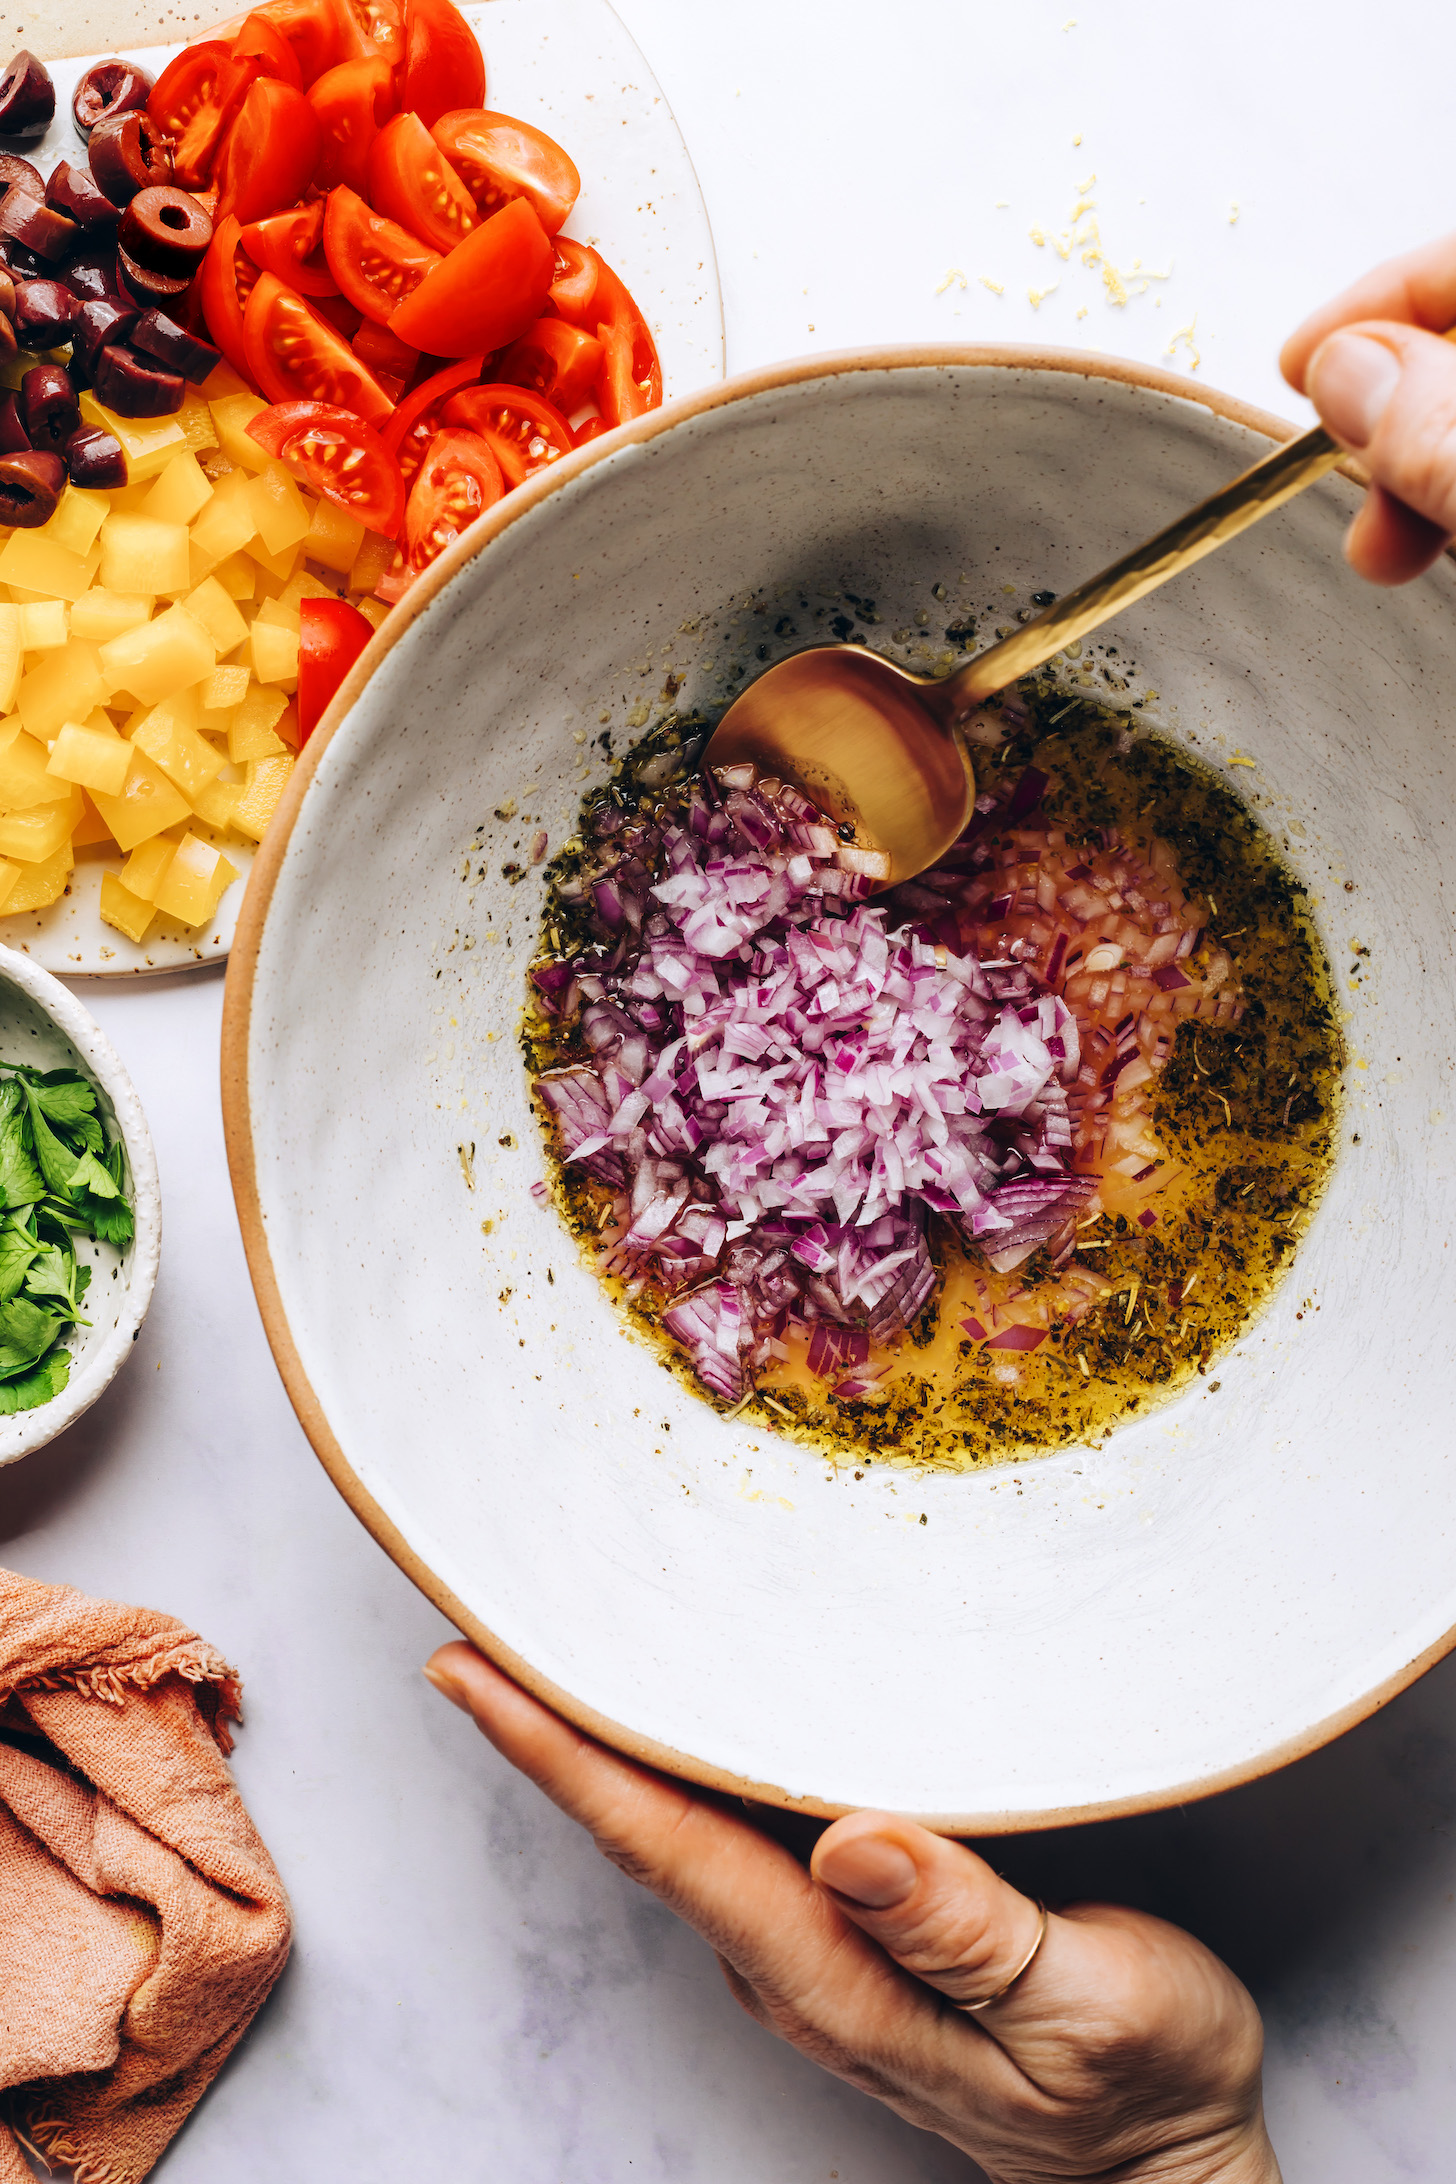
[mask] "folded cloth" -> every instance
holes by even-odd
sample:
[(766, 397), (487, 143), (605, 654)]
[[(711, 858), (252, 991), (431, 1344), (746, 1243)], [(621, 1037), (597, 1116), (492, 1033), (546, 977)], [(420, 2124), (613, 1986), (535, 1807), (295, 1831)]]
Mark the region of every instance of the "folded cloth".
[[(266, 1998), (286, 1959), (292, 1934), (287, 1901), (272, 1861), (252, 1825), (222, 1755), (232, 1748), (228, 1724), (239, 1717), (239, 1680), (218, 1653), (188, 1629), (153, 1611), (103, 1602), (0, 1569), (0, 2096), (16, 2133), (49, 2160), (74, 2168), (78, 2184), (134, 2184), (150, 2171)], [(0, 2184), (32, 2184), (15, 2137), (0, 2119)]]

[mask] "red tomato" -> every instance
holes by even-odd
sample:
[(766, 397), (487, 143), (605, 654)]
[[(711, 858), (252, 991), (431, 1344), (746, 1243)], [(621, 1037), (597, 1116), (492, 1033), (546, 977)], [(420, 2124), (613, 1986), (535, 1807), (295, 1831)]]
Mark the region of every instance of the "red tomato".
[(396, 460), (379, 435), (355, 413), (344, 408), (316, 402), (286, 402), (266, 410), (251, 421), (246, 430), (268, 454), (282, 460), (315, 493), (343, 507), (370, 530), (387, 537), (397, 536), (405, 512), (405, 486)]
[(415, 112), (428, 130), (448, 108), (484, 105), (486, 66), (473, 30), (449, 0), (405, 0), (405, 56), (400, 102), (403, 109)]
[(261, 273), (249, 298), (243, 316), (243, 339), (250, 374), (271, 404), (309, 401), (344, 408), (373, 424), (389, 416), (394, 405), (339, 334), (272, 273)]
[(478, 380), (485, 358), (477, 355), (446, 368), (418, 386), (406, 396), (380, 434), (384, 442), (398, 460), (406, 486), (413, 480), (429, 443), (441, 426), (445, 402), (462, 388)]
[(457, 108), (441, 115), (431, 129), (433, 137), (470, 192), (481, 219), (489, 217), (515, 198), (526, 196), (548, 234), (555, 235), (569, 215), (580, 190), (580, 174), (564, 150), (549, 137), (531, 125), (499, 113)]
[(386, 123), (372, 142), (367, 159), (368, 198), (374, 208), (443, 254), (450, 251), (478, 225), (471, 197), (417, 116), (404, 111)]
[(441, 261), (441, 257), (404, 228), (374, 212), (354, 191), (341, 184), (330, 192), (323, 224), (323, 242), (328, 264), (340, 289), (368, 319), (383, 327), (395, 309)]
[(247, 17), (230, 47), (233, 61), (240, 64), (254, 63), (256, 75), (271, 77), (289, 84), (296, 89), (302, 89), (300, 64), (292, 48), (266, 16), (254, 12)]
[(195, 284), (209, 335), (241, 377), (251, 378), (244, 340), (244, 307), (258, 277), (258, 268), (241, 248), (239, 221), (228, 214), (217, 225), (198, 280)]
[(348, 672), (374, 634), (372, 625), (353, 605), (336, 598), (307, 598), (300, 602), (300, 640), (297, 695), (300, 748), (306, 743)]
[(497, 459), (485, 439), (471, 430), (444, 430), (435, 434), (429, 442), (409, 494), (405, 515), (404, 550), (411, 572), (416, 574), (435, 560), (472, 521), (500, 499), (506, 489)]
[(499, 463), (508, 488), (514, 488), (574, 448), (575, 442), (570, 426), (549, 401), (516, 385), (493, 383), (456, 392), (443, 406), (444, 423), (463, 425), (483, 435)]
[(594, 415), (584, 421), (574, 434), (575, 445), (579, 447), (587, 444), (602, 436), (610, 429), (600, 415)]
[(604, 354), (602, 344), (594, 337), (556, 317), (538, 319), (501, 357), (496, 367), (499, 379), (527, 388), (549, 399), (560, 412), (569, 416), (586, 401), (600, 372)]
[(235, 64), (228, 43), (210, 40), (185, 48), (164, 70), (154, 86), (147, 104), (148, 116), (157, 132), (174, 142), (173, 163), (178, 184), (190, 188), (206, 183), (221, 136), (236, 112), (256, 72)]
[(242, 232), (242, 247), (260, 269), (270, 271), (301, 294), (318, 297), (338, 294), (337, 285), (320, 250), (324, 213), (324, 201), (318, 200), (249, 224)]
[(311, 86), (321, 74), (348, 59), (358, 58), (368, 50), (352, 13), (338, 0), (266, 0), (257, 12), (267, 19), (289, 46), (299, 64), (301, 85)]
[(245, 226), (298, 201), (313, 176), (322, 147), (322, 130), (313, 109), (302, 92), (273, 79), (260, 78), (251, 85), (229, 132), (216, 166), (217, 203), (215, 217), (233, 213)]
[(352, 345), (361, 323), (361, 316), (356, 307), (340, 294), (306, 298), (307, 304), (312, 314), (326, 325), (331, 327)]
[(615, 426), (661, 405), (662, 383), (660, 363), (649, 327), (624, 284), (595, 250), (557, 238), (557, 277), (551, 288), (551, 302), (565, 319), (594, 331), (605, 352), (596, 392), (607, 426)]
[(550, 294), (550, 303), (563, 320), (589, 331), (595, 331), (594, 309), (601, 261), (593, 250), (559, 234), (554, 239), (556, 257)]
[(427, 353), (443, 356), (499, 350), (517, 338), (542, 312), (549, 291), (554, 263), (553, 247), (529, 203), (518, 198), (469, 235), (433, 269), (392, 315), (389, 326), (400, 338)]
[(419, 352), (400, 342), (389, 330), (365, 319), (350, 343), (356, 354), (377, 375), (387, 373), (396, 378), (403, 386), (409, 383), (419, 365)]
[(404, 59), (405, 47), (402, 0), (349, 0), (355, 20), (361, 33), (391, 69), (397, 68)]
[(389, 62), (379, 55), (344, 63), (326, 72), (313, 83), (307, 95), (323, 130), (323, 148), (314, 181), (325, 190), (341, 182), (362, 193), (366, 185), (368, 151), (375, 137), (395, 110), (394, 76)]

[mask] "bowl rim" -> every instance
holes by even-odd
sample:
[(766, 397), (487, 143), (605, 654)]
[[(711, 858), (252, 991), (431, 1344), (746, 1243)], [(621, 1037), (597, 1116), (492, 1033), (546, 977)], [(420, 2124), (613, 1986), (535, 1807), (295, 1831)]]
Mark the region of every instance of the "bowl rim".
[[(145, 1112), (126, 1067), (103, 1028), (65, 984), (24, 952), (0, 943), (0, 980), (22, 991), (61, 1032), (111, 1104), (131, 1175), (135, 1230), (122, 1258), (129, 1268), (127, 1307), (107, 1338), (79, 1358), (64, 1393), (31, 1411), (16, 1413), (0, 1422), (0, 1467), (47, 1446), (83, 1415), (108, 1387), (126, 1361), (149, 1308), (157, 1277), (161, 1239), (161, 1197), (155, 1150)], [(12, 1443), (8, 1433), (19, 1426)]]
[[(499, 502), (414, 582), (352, 668), (305, 747), (255, 859), (227, 967), (220, 1055), (223, 1120), (230, 1175), (249, 1272), (270, 1348), (299, 1422), (330, 1479), (372, 1537), (439, 1611), (515, 1681), (574, 1726), (632, 1760), (717, 1792), (827, 1820), (855, 1808), (741, 1776), (627, 1728), (546, 1677), (477, 1618), (424, 1561), (356, 1474), (310, 1382), (288, 1320), (271, 1255), (258, 1186), (248, 1076), (251, 1012), (260, 945), (271, 897), (310, 782), (327, 745), (383, 660), (456, 575), (523, 519), (602, 460), (714, 410), (820, 379), (952, 367), (1068, 374), (1178, 398), (1279, 445), (1303, 428), (1163, 367), (1074, 349), (1013, 344), (889, 346), (815, 355), (734, 375), (667, 404), (571, 453)], [(1313, 1753), (1383, 1708), (1456, 1647), (1456, 1625), (1396, 1673), (1303, 1731), (1230, 1768), (1136, 1795), (1050, 1809), (916, 1814), (927, 1827), (955, 1837), (1018, 1834), (1156, 1812), (1240, 1788)], [(1354, 483), (1368, 482), (1360, 465), (1348, 460), (1338, 467)]]

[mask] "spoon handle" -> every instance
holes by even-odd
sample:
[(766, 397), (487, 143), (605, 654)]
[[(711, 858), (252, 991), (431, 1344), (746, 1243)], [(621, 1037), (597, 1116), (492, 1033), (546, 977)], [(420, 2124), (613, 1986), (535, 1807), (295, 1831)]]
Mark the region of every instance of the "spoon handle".
[(979, 655), (939, 687), (941, 703), (952, 718), (960, 718), (991, 695), (1050, 660), (1057, 653), (1232, 538), (1337, 466), (1344, 453), (1320, 426), (1284, 444), (1145, 543), (1058, 600), (1033, 621)]

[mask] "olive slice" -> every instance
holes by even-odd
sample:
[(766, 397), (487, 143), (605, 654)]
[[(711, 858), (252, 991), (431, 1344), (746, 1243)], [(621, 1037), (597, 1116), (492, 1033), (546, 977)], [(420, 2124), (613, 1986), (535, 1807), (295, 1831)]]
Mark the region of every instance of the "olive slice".
[(117, 59), (110, 59), (93, 65), (80, 79), (73, 95), (72, 110), (75, 126), (82, 137), (88, 137), (100, 123), (131, 111), (145, 110), (155, 80), (149, 73), (131, 63)]
[(74, 221), (16, 188), (9, 191), (0, 202), (0, 234), (14, 241), (43, 261), (55, 262), (68, 255), (81, 233)]
[(53, 348), (70, 340), (78, 305), (73, 292), (59, 280), (40, 279), (21, 283), (15, 289), (14, 327), (20, 345), (31, 350)]
[(0, 395), (0, 453), (5, 455), (27, 451), (30, 447), (30, 441), (20, 416), (18, 395), (11, 390)]
[(0, 136), (24, 140), (42, 137), (55, 113), (55, 89), (48, 70), (34, 54), (21, 49), (12, 59), (0, 84)]
[(54, 512), (66, 482), (66, 467), (60, 455), (49, 451), (26, 450), (0, 456), (0, 523), (19, 528), (37, 528), (46, 523)]
[(81, 301), (120, 300), (115, 248), (103, 247), (81, 251), (64, 268), (61, 276)]
[(24, 194), (38, 198), (44, 198), (45, 182), (38, 168), (19, 154), (0, 152), (0, 195), (18, 186)]
[(120, 417), (166, 416), (181, 408), (185, 393), (182, 375), (164, 370), (160, 364), (121, 343), (105, 347), (98, 358), (94, 383), (97, 400)]
[(118, 248), (117, 257), (118, 284), (122, 293), (143, 308), (171, 309), (186, 292), (190, 284), (190, 276), (163, 274), (141, 266), (125, 248)]
[(115, 436), (98, 427), (87, 427), (74, 434), (64, 448), (64, 460), (72, 484), (80, 489), (108, 490), (125, 486), (128, 480), (125, 454)]
[(94, 377), (102, 350), (114, 343), (129, 340), (139, 317), (134, 309), (110, 300), (88, 301), (77, 309), (72, 329), (72, 378), (79, 372), (89, 381)]
[(20, 411), (33, 448), (58, 451), (80, 427), (80, 414), (77, 393), (63, 365), (41, 364), (23, 374), (20, 392)]
[(18, 353), (19, 346), (13, 325), (9, 317), (0, 314), (0, 361), (6, 361)]
[(222, 361), (220, 349), (193, 335), (165, 314), (155, 309), (143, 312), (127, 337), (134, 347), (145, 352), (194, 383), (201, 384)]
[(210, 216), (192, 195), (176, 187), (149, 187), (137, 193), (123, 213), (119, 233), (119, 245), (146, 271), (190, 278), (212, 242), (213, 226)]
[(15, 284), (6, 270), (0, 268), (0, 313), (12, 318), (14, 312)]
[(119, 210), (97, 186), (88, 168), (73, 166), (62, 160), (55, 169), (45, 187), (45, 201), (48, 206), (73, 220), (83, 229), (115, 229), (119, 218)]
[(158, 133), (145, 114), (129, 111), (102, 122), (92, 132), (89, 145), (90, 168), (98, 185), (116, 206), (125, 206), (143, 188), (170, 184), (174, 178), (170, 143)]

